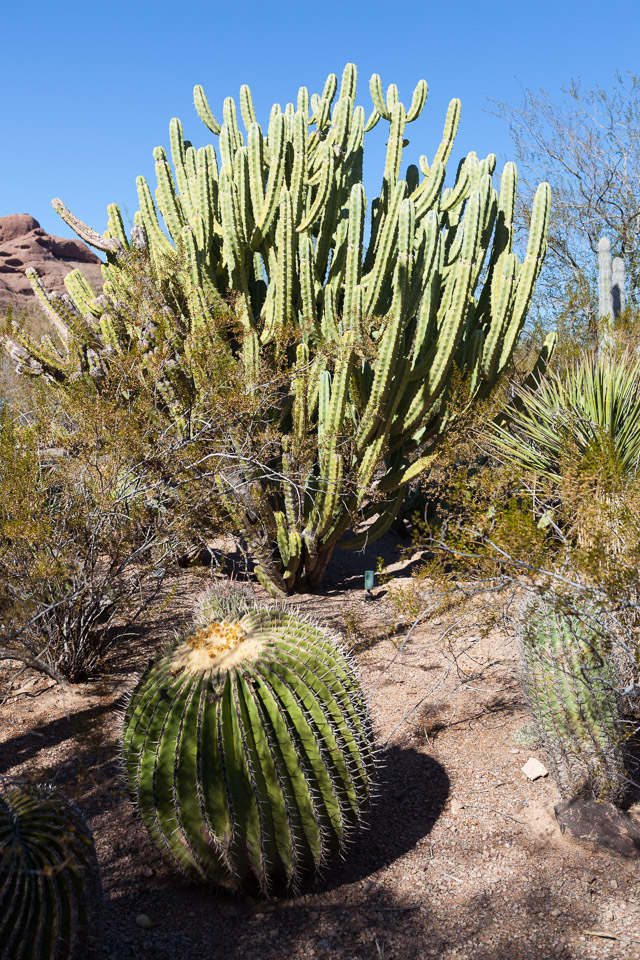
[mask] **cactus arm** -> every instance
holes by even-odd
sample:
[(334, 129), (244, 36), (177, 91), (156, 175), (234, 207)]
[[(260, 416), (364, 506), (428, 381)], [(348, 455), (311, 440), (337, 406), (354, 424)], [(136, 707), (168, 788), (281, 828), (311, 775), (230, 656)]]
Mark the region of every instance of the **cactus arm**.
[(156, 203), (162, 215), (170, 235), (176, 244), (183, 228), (187, 222), (182, 203), (177, 194), (172, 174), (163, 149), (157, 147), (154, 153), (156, 160), (155, 169), (158, 185), (156, 191)]
[(194, 104), (199, 117), (212, 133), (219, 135), (221, 130), (221, 126), (212, 114), (202, 86), (196, 85), (193, 92), (194, 98)]
[(270, 144), (271, 158), (266, 195), (263, 202), (260, 216), (256, 218), (256, 225), (250, 243), (253, 250), (257, 249), (262, 242), (270, 227), (278, 207), (284, 176), (284, 151), (285, 147), (284, 130), (284, 119), (281, 113), (277, 113), (270, 125)]
[(316, 330), (317, 318), (316, 295), (314, 272), (314, 255), (312, 239), (306, 235), (302, 235), (298, 243), (299, 265), (299, 274), (301, 305), (299, 315), (301, 328), (305, 334), (313, 334)]
[(25, 274), (30, 283), (35, 294), (51, 322), (55, 328), (63, 344), (68, 348), (70, 337), (70, 332), (68, 326), (60, 315), (53, 303), (50, 296), (34, 268), (26, 268)]
[(354, 184), (351, 190), (348, 219), (348, 230), (345, 277), (345, 288), (343, 309), (344, 323), (352, 328), (354, 320), (356, 289), (360, 281), (360, 271), (362, 259), (362, 249), (364, 225), (364, 217), (366, 201), (363, 184)]
[(370, 79), (370, 92), (374, 107), (379, 116), (389, 121), (391, 120), (391, 115), (384, 98), (381, 80), (379, 74), (373, 74)]
[(314, 200), (306, 216), (297, 227), (297, 232), (302, 232), (307, 230), (313, 226), (321, 213), (325, 208), (334, 177), (335, 159), (334, 153), (331, 149), (327, 149), (320, 167), (320, 179)]
[(381, 509), (375, 521), (363, 531), (350, 537), (340, 539), (338, 544), (341, 549), (352, 550), (360, 550), (383, 535), (392, 526), (405, 499), (406, 488), (402, 486), (397, 494), (390, 502), (380, 505)]
[(226, 97), (223, 106), (223, 127), (225, 123), (230, 131), (234, 149), (236, 150), (243, 146), (243, 138), (238, 126), (237, 119), (237, 114), (235, 102), (232, 97)]
[(140, 176), (136, 180), (141, 213), (145, 229), (152, 251), (160, 257), (175, 252), (173, 247), (161, 229), (158, 219), (155, 205), (148, 185), (144, 177)]
[(264, 142), (261, 129), (258, 123), (254, 122), (249, 126), (248, 134), (249, 181), (254, 220), (258, 222), (261, 218), (265, 200), (264, 193)]
[(293, 165), (291, 175), (291, 192), (294, 224), (299, 224), (303, 216), (306, 191), (305, 182), (307, 170), (307, 157), (308, 129), (306, 116), (298, 110), (294, 118), (293, 127)]
[(480, 226), (480, 196), (475, 190), (471, 195), (466, 213), (463, 235), (463, 242), (454, 280), (451, 299), (446, 308), (439, 311), (439, 324), (440, 332), (428, 377), (429, 390), (431, 397), (435, 397), (439, 392), (446, 376), (462, 330), (469, 292), (474, 253), (477, 243)]
[(421, 78), (416, 86), (412, 97), (412, 101), (406, 117), (407, 122), (412, 122), (418, 118), (422, 112), (426, 102), (428, 91), (428, 87), (426, 81)]
[(514, 347), (523, 325), (538, 275), (540, 271), (546, 250), (546, 236), (549, 217), (551, 193), (548, 183), (541, 183), (537, 189), (533, 204), (528, 244), (524, 261), (519, 271), (518, 282), (511, 318), (504, 339), (497, 372), (502, 372), (506, 367), (512, 355)]
[(325, 83), (320, 100), (318, 115), (315, 119), (317, 130), (321, 132), (328, 126), (331, 112), (331, 108), (337, 88), (337, 78), (335, 74), (329, 74)]
[(406, 185), (401, 181), (396, 187), (392, 194), (388, 213), (384, 220), (384, 224), (381, 231), (375, 259), (371, 271), (363, 280), (366, 286), (366, 295), (364, 305), (365, 316), (371, 316), (375, 311), (391, 258), (400, 211), (400, 207), (406, 193)]
[(387, 196), (398, 180), (401, 164), (406, 116), (404, 106), (400, 103), (396, 103), (391, 114), (391, 119), (383, 180), (383, 197)]
[(450, 156), (457, 131), (460, 118), (461, 108), (461, 103), (459, 99), (453, 98), (449, 105), (446, 117), (442, 139), (434, 158), (433, 163), (439, 162), (446, 165)]
[(106, 239), (73, 215), (59, 198), (52, 199), (52, 205), (54, 209), (59, 215), (84, 242), (91, 246), (106, 253), (110, 253), (115, 252), (118, 248), (118, 241), (114, 238)]
[(276, 309), (278, 316), (278, 325), (287, 327), (292, 322), (294, 312), (293, 308), (294, 282), (293, 270), (294, 266), (294, 244), (293, 215), (290, 191), (283, 186), (280, 202), (276, 238), (276, 245), (278, 249), (278, 269), (276, 277)]
[(250, 88), (244, 83), (240, 88), (240, 107), (244, 125), (247, 132), (248, 133), (252, 125), (256, 120), (254, 107)]
[(300, 443), (306, 435), (308, 422), (307, 393), (305, 386), (305, 380), (308, 376), (309, 354), (309, 348), (305, 343), (298, 345), (296, 353), (296, 373), (293, 380), (294, 401), (292, 411), (294, 435)]
[(419, 187), (413, 193), (412, 198), (416, 204), (416, 214), (419, 219), (423, 218), (436, 204), (440, 196), (446, 173), (446, 167), (439, 161), (434, 161), (429, 171), (428, 175)]

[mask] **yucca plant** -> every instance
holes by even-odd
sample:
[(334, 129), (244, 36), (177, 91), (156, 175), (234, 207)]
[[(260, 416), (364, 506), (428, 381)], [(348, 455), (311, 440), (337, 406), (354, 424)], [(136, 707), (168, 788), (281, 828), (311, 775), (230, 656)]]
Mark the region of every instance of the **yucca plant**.
[(336, 641), (315, 625), (289, 610), (260, 608), (242, 595), (221, 602), (218, 595), (202, 605), (194, 628), (164, 651), (139, 679), (126, 708), (123, 730), (123, 758), (129, 793), (158, 848), (188, 874), (233, 889), (257, 887), (266, 895), (280, 885), (297, 890), (304, 875), (317, 872), (339, 853), (359, 823), (370, 796), (374, 763), (374, 742), (364, 697), (352, 666)]
[(629, 732), (623, 719), (618, 675), (615, 666), (615, 644), (608, 618), (589, 604), (551, 598), (536, 598), (522, 610), (518, 633), (523, 685), (553, 777), (563, 798), (569, 799), (585, 791), (600, 800), (618, 801), (625, 791), (624, 768), (624, 744)]
[(495, 450), (509, 461), (559, 484), (569, 457), (573, 470), (598, 471), (601, 480), (621, 478), (636, 479), (640, 472), (640, 361), (626, 352), (620, 355), (588, 353), (566, 371), (549, 373), (536, 385), (518, 390), (502, 424), (493, 426), (489, 433), (489, 438)]
[(92, 835), (78, 811), (71, 803), (48, 787), (11, 786), (0, 793), (0, 956), (5, 960), (77, 960), (86, 956), (88, 936), (94, 931), (96, 909), (99, 905), (101, 889)]

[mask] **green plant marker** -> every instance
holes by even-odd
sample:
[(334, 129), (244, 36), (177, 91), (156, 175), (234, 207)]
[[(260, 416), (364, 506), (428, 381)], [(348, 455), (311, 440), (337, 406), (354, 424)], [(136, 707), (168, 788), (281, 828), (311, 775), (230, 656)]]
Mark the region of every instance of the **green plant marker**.
[(374, 599), (374, 598), (371, 592), (373, 588), (374, 584), (374, 570), (366, 570), (364, 576), (365, 599), (370, 600)]

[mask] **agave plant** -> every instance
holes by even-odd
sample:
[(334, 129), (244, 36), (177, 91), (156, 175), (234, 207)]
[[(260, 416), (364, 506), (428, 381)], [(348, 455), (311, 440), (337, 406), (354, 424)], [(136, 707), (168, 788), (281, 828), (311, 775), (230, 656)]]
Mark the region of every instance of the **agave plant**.
[(565, 373), (551, 372), (536, 385), (518, 390), (504, 422), (493, 426), (489, 434), (491, 445), (509, 461), (559, 483), (568, 458), (572, 458), (572, 468), (595, 468), (611, 477), (637, 478), (640, 470), (640, 361), (625, 352), (622, 356), (609, 353), (599, 355), (587, 354)]

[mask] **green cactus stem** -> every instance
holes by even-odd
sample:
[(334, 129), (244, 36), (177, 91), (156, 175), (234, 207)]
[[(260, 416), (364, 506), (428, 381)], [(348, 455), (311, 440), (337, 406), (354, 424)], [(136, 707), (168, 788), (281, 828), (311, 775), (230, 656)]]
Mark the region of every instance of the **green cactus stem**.
[[(98, 382), (114, 356), (136, 346), (141, 365), (159, 340), (173, 345), (172, 371), (158, 387), (168, 412), (179, 421), (198, 401), (200, 387), (190, 375), (188, 342), (195, 329), (209, 326), (231, 290), (237, 331), (228, 341), (250, 392), (269, 365), (289, 363), (289, 397), (280, 395), (271, 420), (282, 436), (282, 451), (270, 460), (281, 483), (261, 480), (262, 505), (257, 504), (249, 438), (243, 445), (248, 466), (235, 477), (232, 491), (221, 477), (221, 498), (258, 562), (257, 575), (274, 596), (317, 587), (333, 551), (350, 526), (360, 527), (379, 498), (379, 478), (400, 496), (410, 480), (428, 469), (432, 452), (456, 417), (449, 400), (453, 370), (459, 370), (468, 386), (468, 405), (487, 397), (510, 365), (545, 254), (550, 202), (549, 184), (540, 184), (533, 201), (527, 250), (522, 264), (512, 250), (517, 181), (515, 164), (505, 164), (498, 189), (493, 185), (496, 155), (481, 159), (471, 151), (459, 165), (451, 187), (444, 185), (462, 107), (452, 99), (431, 165), (423, 155), (403, 171), (407, 124), (416, 121), (426, 104), (427, 84), (419, 80), (407, 110), (394, 83), (385, 92), (377, 73), (371, 79), (372, 113), (355, 103), (357, 70), (347, 63), (341, 80), (330, 74), (320, 95), (301, 88), (295, 104), (273, 106), (266, 129), (257, 121), (249, 88), (241, 87), (239, 115), (232, 98), (225, 99), (220, 124), (199, 85), (194, 92), (196, 111), (217, 142), (197, 149), (185, 137), (177, 118), (170, 123), (171, 163), (164, 148), (155, 149), (157, 189), (153, 192), (143, 176), (138, 178), (139, 209), (131, 239), (126, 238), (119, 209), (112, 204), (105, 237), (98, 237), (56, 201), (56, 209), (79, 234), (106, 253), (104, 295), (92, 299), (75, 272), (66, 281), (68, 301), (61, 302), (33, 283), (58, 332), (60, 343), (39, 345), (18, 331), (4, 343), (24, 368), (63, 386), (78, 369)], [(143, 323), (131, 302), (131, 259), (143, 247), (153, 272), (164, 276), (170, 263), (177, 289), (169, 312), (151, 311)], [(363, 186), (364, 136), (380, 122), (390, 125), (379, 196), (369, 202)], [(315, 457), (301, 477), (294, 450), (315, 448)], [(295, 485), (303, 501), (301, 511), (286, 510), (287, 489)]]
[(92, 836), (76, 808), (49, 788), (12, 786), (0, 793), (0, 954), (4, 960), (77, 960), (86, 956), (88, 938), (93, 931), (95, 913), (100, 901), (101, 890)]
[(586, 790), (597, 799), (615, 802), (624, 794), (624, 744), (627, 734), (623, 720), (610, 633), (602, 615), (587, 606), (579, 614), (547, 599), (535, 599), (523, 611), (519, 634), (523, 688), (531, 708), (541, 742), (546, 752), (551, 773), (563, 798), (571, 798)]
[[(359, 823), (370, 796), (374, 763), (374, 743), (364, 698), (350, 662), (334, 640), (317, 627), (286, 609), (259, 609), (243, 596), (230, 601), (217, 598), (200, 606), (199, 626), (160, 655), (141, 677), (128, 703), (123, 724), (123, 758), (129, 793), (151, 835), (163, 854), (193, 877), (209, 880), (229, 889), (257, 887), (265, 896), (281, 885), (297, 890), (305, 874), (314, 874), (339, 854)], [(219, 618), (234, 608), (240, 617), (228, 620)]]

